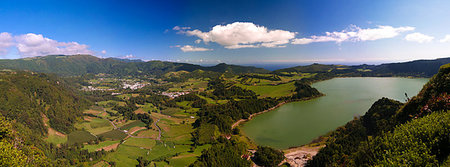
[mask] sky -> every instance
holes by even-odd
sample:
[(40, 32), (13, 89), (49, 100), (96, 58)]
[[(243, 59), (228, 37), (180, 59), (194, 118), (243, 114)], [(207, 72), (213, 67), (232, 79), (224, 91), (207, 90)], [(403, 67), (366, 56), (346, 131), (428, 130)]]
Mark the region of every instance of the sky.
[(389, 0), (327, 0), (303, 1), (299, 0), (247, 1), (229, 0), (225, 1), (203, 0), (182, 1), (168, 0), (161, 1), (151, 0), (140, 1), (92, 0), (37, 1), (31, 0), (1, 0), (0, 5), (0, 59), (12, 59), (59, 54), (69, 55), (78, 54), (89, 54), (99, 57), (107, 57), (184, 62), (198, 64), (215, 64), (219, 63), (242, 64), (309, 64), (313, 63), (334, 64), (374, 64), (446, 57), (450, 56), (450, 20), (449, 1)]

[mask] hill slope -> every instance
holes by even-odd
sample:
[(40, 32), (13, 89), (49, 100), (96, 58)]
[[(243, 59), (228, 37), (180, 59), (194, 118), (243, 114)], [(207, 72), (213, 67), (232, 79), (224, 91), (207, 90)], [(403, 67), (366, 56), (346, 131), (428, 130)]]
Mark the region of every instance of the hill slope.
[(276, 70), (273, 72), (278, 74), (295, 72), (306, 73), (326, 73), (338, 76), (402, 76), (430, 77), (437, 73), (440, 66), (450, 63), (450, 58), (439, 58), (441, 59), (429, 60), (419, 60), (407, 62), (397, 63), (390, 63), (378, 65), (359, 65), (353, 66), (337, 65), (333, 65), (313, 64), (305, 66), (299, 66), (288, 68)]
[(182, 70), (190, 72), (197, 70), (211, 71), (216, 72), (228, 72), (237, 74), (244, 73), (267, 73), (271, 71), (260, 68), (246, 66), (228, 65), (223, 63), (215, 66), (209, 67), (185, 63), (180, 63), (157, 61), (141, 62), (143, 61), (127, 61), (122, 59), (108, 58), (104, 59), (88, 55), (72, 55), (68, 56), (64, 55), (50, 55), (48, 56), (19, 59), (4, 59), (0, 60), (0, 69), (30, 70), (31, 71), (47, 73), (55, 73), (55, 74), (68, 76), (73, 75), (82, 75), (88, 73), (96, 74), (101, 73), (105, 73), (117, 75), (155, 75), (159, 76), (168, 72), (180, 71)]

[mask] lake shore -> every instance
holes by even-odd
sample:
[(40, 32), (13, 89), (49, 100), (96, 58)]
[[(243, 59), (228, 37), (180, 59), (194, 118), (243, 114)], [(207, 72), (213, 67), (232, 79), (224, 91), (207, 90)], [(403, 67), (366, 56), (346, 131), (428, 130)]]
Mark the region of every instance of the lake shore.
[(263, 111), (252, 114), (246, 119), (241, 119), (232, 124), (231, 129), (233, 129), (238, 126), (242, 123), (244, 123), (251, 120), (252, 118), (256, 116), (273, 110), (285, 104), (292, 102), (305, 101), (313, 99), (324, 96), (326, 95), (321, 93), (322, 94), (317, 96), (305, 98), (294, 100), (287, 100), (280, 103), (273, 107)]

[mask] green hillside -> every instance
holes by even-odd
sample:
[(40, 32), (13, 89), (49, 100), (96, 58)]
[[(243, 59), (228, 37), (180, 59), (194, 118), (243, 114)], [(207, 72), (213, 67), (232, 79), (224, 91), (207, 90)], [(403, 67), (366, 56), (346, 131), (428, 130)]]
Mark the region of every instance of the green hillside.
[(450, 90), (450, 64), (442, 66), (439, 71), (423, 88), (418, 95), (414, 97), (405, 104), (385, 98), (377, 100), (365, 115), (358, 119), (352, 121), (332, 132), (326, 143), (326, 147), (322, 148), (316, 156), (308, 162), (308, 166), (373, 166), (377, 165), (386, 166), (400, 166), (408, 164), (414, 166), (437, 166), (444, 163), (448, 158), (450, 152), (449, 143), (450, 120), (448, 112), (450, 96), (447, 94)]
[(196, 70), (200, 70), (218, 72), (226, 72), (238, 74), (245, 73), (267, 73), (271, 71), (260, 68), (222, 64), (219, 64), (215, 66), (207, 67), (192, 64), (157, 61), (141, 62), (143, 61), (126, 61), (121, 59), (109, 58), (104, 59), (89, 55), (51, 55), (39, 57), (18, 59), (4, 59), (0, 60), (0, 69), (28, 70), (30, 71), (48, 73), (53, 73), (64, 76), (81, 75), (89, 73), (93, 74), (104, 73), (112, 74), (120, 76), (135, 75), (153, 75), (160, 76), (168, 72), (183, 71), (191, 72)]

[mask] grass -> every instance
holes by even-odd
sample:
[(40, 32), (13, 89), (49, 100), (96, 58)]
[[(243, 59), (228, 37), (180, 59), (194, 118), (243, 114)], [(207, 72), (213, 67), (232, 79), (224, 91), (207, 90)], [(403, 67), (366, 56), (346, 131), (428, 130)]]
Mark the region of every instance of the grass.
[(117, 140), (118, 141), (108, 141), (100, 142), (99, 144), (93, 145), (84, 145), (84, 147), (83, 148), (88, 150), (90, 152), (95, 152), (95, 151), (104, 147), (112, 145), (121, 142)]
[(125, 141), (124, 141), (123, 145), (133, 146), (141, 148), (150, 149), (156, 145), (156, 141), (154, 139), (142, 138), (130, 138)]
[(178, 108), (168, 108), (161, 111), (161, 113), (165, 115), (172, 115), (180, 111), (180, 109)]
[(169, 165), (172, 166), (188, 166), (197, 160), (197, 158), (195, 154), (181, 154), (181, 155), (174, 157), (169, 160)]
[(282, 97), (291, 95), (295, 89), (294, 82), (289, 82), (289, 83), (277, 85), (273, 85), (257, 86), (252, 86), (240, 84), (235, 84), (245, 89), (248, 89), (253, 91), (258, 95), (260, 95), (260, 97)]
[(75, 131), (69, 134), (68, 134), (67, 138), (68, 138), (67, 142), (68, 144), (83, 143), (96, 139), (97, 138), (88, 132), (86, 131)]
[(169, 124), (169, 130), (164, 132), (162, 135), (162, 136), (165, 140), (173, 142), (179, 144), (192, 144), (191, 137), (192, 139), (192, 137), (191, 133), (194, 131), (193, 127), (189, 124)]
[(112, 130), (98, 135), (98, 136), (102, 136), (106, 138), (108, 138), (114, 140), (121, 140), (123, 139), (128, 135), (126, 134), (125, 133), (121, 131), (116, 129), (117, 130)]
[(49, 134), (47, 139), (45, 139), (47, 142), (55, 144), (59, 144), (66, 143), (67, 141), (67, 136), (61, 136), (54, 134)]
[(137, 126), (141, 127), (145, 127), (146, 125), (146, 124), (139, 120), (132, 122), (127, 124), (120, 127), (120, 129), (124, 130), (128, 130), (132, 128)]
[(152, 149), (149, 154), (149, 158), (152, 160), (156, 160), (166, 158), (170, 158), (177, 155), (178, 154), (182, 153), (187, 152), (189, 151), (191, 146), (187, 145), (174, 145), (173, 143), (167, 142), (165, 143), (157, 143)]
[(114, 129), (113, 128), (113, 127), (109, 121), (104, 119), (98, 118), (94, 118), (90, 121), (85, 121), (81, 123), (76, 124), (75, 127), (79, 129), (84, 129), (96, 135), (107, 132)]
[(148, 150), (144, 149), (141, 149), (137, 147), (124, 145), (122, 143), (117, 149), (117, 150), (109, 154), (105, 157), (105, 160), (109, 162), (113, 161), (116, 162), (116, 166), (120, 167), (131, 166), (136, 166), (138, 163), (136, 159), (141, 156), (146, 158)]
[(143, 130), (136, 133), (134, 134), (139, 134), (136, 136), (145, 137), (151, 137), (156, 139), (159, 134), (159, 132), (158, 131), (153, 129), (148, 129), (150, 130)]

